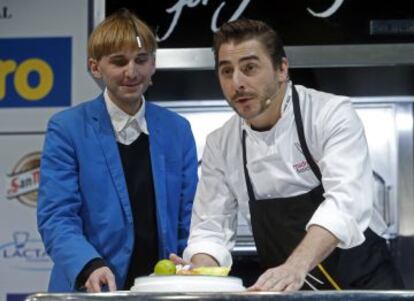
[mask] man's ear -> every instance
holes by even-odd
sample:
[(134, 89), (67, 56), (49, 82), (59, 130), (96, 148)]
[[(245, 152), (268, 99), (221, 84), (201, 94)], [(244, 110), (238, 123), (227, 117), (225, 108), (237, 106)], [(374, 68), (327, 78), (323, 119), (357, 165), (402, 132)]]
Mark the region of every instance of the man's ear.
[(289, 71), (288, 73), (289, 65), (288, 60), (286, 57), (282, 57), (281, 62), (279, 68), (279, 80), (280, 82), (284, 82), (288, 81), (289, 77)]
[(156, 56), (154, 52), (153, 59), (153, 63), (152, 61), (153, 65), (153, 70), (151, 72), (151, 76), (154, 75), (154, 74), (156, 70)]
[(95, 78), (100, 79), (102, 78), (102, 75), (99, 69), (98, 61), (96, 59), (90, 58), (89, 57), (88, 62), (89, 69), (92, 74)]

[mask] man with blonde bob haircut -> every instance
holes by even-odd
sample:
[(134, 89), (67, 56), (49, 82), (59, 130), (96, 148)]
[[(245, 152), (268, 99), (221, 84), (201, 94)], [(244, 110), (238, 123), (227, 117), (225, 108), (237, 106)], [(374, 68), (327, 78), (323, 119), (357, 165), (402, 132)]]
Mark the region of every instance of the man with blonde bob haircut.
[(144, 93), (151, 84), (151, 78), (155, 71), (155, 53), (157, 46), (155, 38), (148, 26), (129, 11), (123, 10), (110, 16), (97, 26), (89, 38), (88, 49), (88, 62), (91, 74), (105, 84), (105, 91), (96, 98), (54, 115), (49, 122), (40, 166), (41, 178), (37, 211), (38, 227), (47, 251), (54, 263), (50, 278), (49, 291), (62, 292), (81, 290), (96, 292), (103, 290), (130, 289), (136, 277), (152, 273), (155, 262), (173, 252), (181, 253), (186, 245), (188, 236), (191, 210), (197, 179), (197, 159), (194, 139), (188, 121), (176, 114), (145, 100)]

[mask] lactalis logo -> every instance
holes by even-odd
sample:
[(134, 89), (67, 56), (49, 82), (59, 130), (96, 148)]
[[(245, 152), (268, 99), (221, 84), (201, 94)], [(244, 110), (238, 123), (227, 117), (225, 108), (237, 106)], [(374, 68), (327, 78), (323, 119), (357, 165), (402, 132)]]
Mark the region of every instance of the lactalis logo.
[(30, 236), (32, 235), (27, 231), (17, 231), (10, 234), (12, 237), (6, 241), (0, 241), (0, 261), (15, 269), (32, 271), (50, 271), (52, 263), (46, 252), (43, 244), (41, 240)]
[(40, 164), (40, 160), (41, 152), (33, 152), (23, 157), (15, 166), (10, 174), (7, 179), (7, 193), (6, 197), (9, 199), (16, 199), (23, 204), (32, 207), (37, 207), (37, 200), (40, 176), (40, 172), (39, 170)]

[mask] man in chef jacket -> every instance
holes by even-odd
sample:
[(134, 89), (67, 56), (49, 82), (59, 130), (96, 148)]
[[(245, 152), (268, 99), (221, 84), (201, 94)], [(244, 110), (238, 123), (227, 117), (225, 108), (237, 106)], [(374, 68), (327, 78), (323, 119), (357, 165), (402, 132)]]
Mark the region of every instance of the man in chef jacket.
[(183, 261), (206, 266), (232, 266), (231, 251), (235, 243), (237, 224), (237, 212), (241, 212), (251, 224), (257, 249), (264, 271), (250, 290), (293, 291), (300, 289), (403, 289), (403, 283), (393, 264), (385, 240), (379, 236), (385, 229), (384, 223), (373, 209), (373, 183), (372, 170), (363, 126), (352, 106), (350, 99), (292, 84), (289, 79), (288, 64), (281, 41), (277, 33), (263, 22), (243, 19), (224, 24), (214, 36), (214, 50), (216, 69), (223, 93), (236, 114), (220, 128), (208, 136), (202, 160), (202, 172), (194, 203), (189, 243), (183, 254)]

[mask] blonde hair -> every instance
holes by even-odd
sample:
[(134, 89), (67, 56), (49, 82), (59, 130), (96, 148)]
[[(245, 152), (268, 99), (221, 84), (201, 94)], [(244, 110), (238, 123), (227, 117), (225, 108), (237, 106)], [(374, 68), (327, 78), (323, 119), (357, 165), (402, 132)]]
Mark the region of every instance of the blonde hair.
[(137, 36), (138, 35), (144, 48), (151, 53), (155, 53), (157, 47), (157, 43), (154, 34), (147, 24), (138, 18), (137, 16), (126, 9), (122, 9), (108, 17), (96, 27), (89, 37), (88, 44), (88, 57), (93, 59), (100, 60), (102, 57), (126, 48), (129, 49), (138, 49)]

